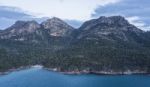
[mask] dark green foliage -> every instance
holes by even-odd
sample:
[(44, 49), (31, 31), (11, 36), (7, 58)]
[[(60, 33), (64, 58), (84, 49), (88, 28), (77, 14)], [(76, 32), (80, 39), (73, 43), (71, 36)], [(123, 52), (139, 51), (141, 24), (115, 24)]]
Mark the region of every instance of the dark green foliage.
[[(149, 48), (143, 47), (139, 47), (135, 45), (130, 44), (123, 42), (118, 43), (113, 43), (106, 40), (93, 41), (89, 40), (81, 40), (83, 41), (78, 41), (78, 43), (74, 43), (73, 45), (68, 45), (67, 48), (63, 48), (65, 47), (61, 45), (55, 45), (52, 49), (51, 45), (50, 47), (41, 45), (25, 44), (20, 42), (2, 41), (1, 40), (0, 59), (0, 71), (4, 71), (9, 69), (12, 68), (16, 68), (21, 66), (25, 66), (39, 64), (46, 66), (44, 67), (53, 68), (59, 68), (63, 71), (82, 70), (90, 70), (94, 71), (109, 70), (119, 71), (134, 70), (140, 70), (149, 71), (150, 69), (150, 52)], [(57, 48), (61, 47), (61, 49)], [(53, 50), (56, 49), (58, 50)]]

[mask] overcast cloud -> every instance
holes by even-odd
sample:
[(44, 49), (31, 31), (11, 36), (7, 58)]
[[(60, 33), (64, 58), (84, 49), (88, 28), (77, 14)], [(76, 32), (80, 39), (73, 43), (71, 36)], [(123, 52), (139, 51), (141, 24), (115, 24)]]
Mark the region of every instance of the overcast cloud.
[(78, 27), (85, 21), (93, 18), (97, 18), (100, 16), (107, 16), (120, 15), (126, 17), (129, 21), (131, 23), (144, 30), (150, 30), (150, 15), (149, 17), (150, 11), (150, 7), (149, 5), (150, 1), (148, 0), (91, 0), (93, 1), (89, 0), (0, 0), (0, 29), (3, 29), (13, 24), (15, 21), (20, 20), (36, 20), (39, 22), (46, 20), (48, 18), (55, 17), (53, 16), (60, 18), (64, 20), (71, 25), (77, 28)]

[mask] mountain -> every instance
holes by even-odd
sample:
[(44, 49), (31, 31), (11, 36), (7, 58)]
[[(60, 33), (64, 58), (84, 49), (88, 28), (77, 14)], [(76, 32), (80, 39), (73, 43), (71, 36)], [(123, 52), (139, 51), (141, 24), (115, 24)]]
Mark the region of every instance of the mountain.
[(115, 40), (130, 41), (134, 41), (132, 40), (136, 41), (136, 38), (141, 37), (141, 36), (144, 32), (133, 25), (132, 25), (124, 18), (120, 16), (105, 17), (103, 16), (97, 19), (94, 19), (86, 22), (80, 27), (81, 33), (78, 37), (79, 39), (83, 38), (90, 39), (102, 39), (114, 41)]
[(3, 31), (0, 35), (1, 39), (9, 39), (17, 36), (24, 35), (28, 33), (32, 33), (36, 31), (36, 30), (40, 28), (40, 25), (35, 21), (17, 21), (15, 24)]
[(17, 41), (27, 43), (35, 43), (44, 42), (45, 38), (43, 38), (44, 36), (43, 32), (39, 29), (41, 29), (40, 23), (39, 25), (36, 21), (17, 21), (15, 24), (4, 30), (0, 33), (0, 36), (1, 40), (8, 40), (9, 42), (11, 41), (15, 42), (13, 41)]
[[(76, 33), (76, 37), (72, 43), (71, 47), (67, 49), (64, 49), (58, 54), (67, 55), (70, 60), (73, 60), (78, 62), (73, 62), (70, 66), (75, 68), (76, 69), (82, 70), (82, 68), (87, 69), (87, 68), (91, 70), (92, 71), (104, 71), (108, 72), (112, 71), (124, 72), (129, 70), (130, 71), (138, 71), (138, 72), (142, 71), (146, 72), (149, 70), (149, 66), (148, 61), (150, 61), (150, 56), (149, 54), (150, 52), (148, 43), (150, 42), (147, 36), (149, 36), (150, 35), (145, 36), (146, 32), (143, 31), (131, 24), (124, 18), (120, 16), (114, 16), (110, 17), (102, 17), (85, 22), (75, 33)], [(83, 66), (78, 66), (81, 64)]]
[[(105, 73), (103, 72), (112, 73), (117, 73), (115, 74), (125, 73), (129, 71), (132, 73), (150, 73), (150, 32), (145, 32), (133, 25), (128, 22), (124, 17), (120, 16), (115, 16), (107, 17), (103, 16), (99, 18), (86, 21), (79, 29), (75, 29), (60, 19), (55, 17), (47, 20), (39, 24), (34, 21), (19, 21), (10, 27), (0, 32), (0, 70), (6, 70), (10, 68), (29, 65), (40, 64), (48, 68), (56, 68), (60, 71), (68, 72), (69, 71), (76, 71), (81, 72), (83, 71), (97, 73)], [(3, 64), (3, 62), (6, 63), (7, 64)]]
[[(71, 37), (70, 37), (74, 28), (69, 25), (60, 19), (55, 17), (50, 19), (49, 19), (45, 21), (40, 24), (39, 24), (35, 21), (17, 21), (15, 24), (1, 32), (0, 34), (0, 38), (4, 40), (12, 40), (25, 42), (30, 43), (39, 43), (37, 44), (46, 43), (48, 44), (51, 43), (56, 37), (58, 42), (66, 39), (66, 38), (70, 38), (71, 40)], [(59, 37), (59, 41), (58, 39)]]
[(69, 25), (60, 19), (55, 17), (51, 19), (49, 19), (46, 21), (45, 21), (41, 24), (43, 29), (46, 29), (48, 31), (49, 35), (54, 36), (63, 37), (67, 36), (71, 34), (74, 28)]

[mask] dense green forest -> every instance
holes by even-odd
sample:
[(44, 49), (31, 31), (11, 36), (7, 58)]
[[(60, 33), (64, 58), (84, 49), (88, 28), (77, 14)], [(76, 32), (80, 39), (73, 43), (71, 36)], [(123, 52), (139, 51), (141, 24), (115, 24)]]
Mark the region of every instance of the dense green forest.
[(52, 52), (52, 48), (48, 47), (39, 46), (29, 45), (24, 45), (26, 44), (15, 42), (17, 43), (8, 44), (11, 42), (6, 42), (4, 41), (2, 42), (6, 44), (1, 45), (0, 54), (0, 71), (5, 71), (12, 68), (17, 68), (21, 66), (26, 66), (39, 64), (44, 66), (48, 68), (60, 68), (62, 72), (63, 71), (83, 70), (99, 71), (103, 70), (107, 71), (112, 70), (117, 71), (136, 70), (146, 71), (149, 72), (150, 68), (150, 51), (148, 48), (144, 48), (133, 46), (126, 45), (126, 47), (123, 43), (122, 45), (118, 44), (119, 45), (109, 43), (109, 45), (103, 42), (97, 42), (97, 43), (90, 41), (91, 42), (85, 41), (83, 41), (79, 44), (75, 43), (74, 45), (70, 45), (65, 49), (57, 50)]

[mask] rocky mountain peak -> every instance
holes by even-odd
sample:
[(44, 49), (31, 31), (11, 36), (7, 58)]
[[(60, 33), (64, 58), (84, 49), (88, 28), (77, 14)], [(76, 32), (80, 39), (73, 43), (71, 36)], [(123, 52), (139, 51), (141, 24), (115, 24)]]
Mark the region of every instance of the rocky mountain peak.
[(56, 17), (54, 17), (52, 18), (47, 20), (47, 21), (55, 23), (64, 23), (64, 21)]
[(18, 21), (16, 22), (15, 23), (15, 24), (5, 30), (11, 31), (9, 32), (14, 33), (18, 33), (29, 32), (29, 33), (33, 32), (37, 29), (41, 27), (40, 26), (36, 21)]
[(113, 25), (124, 26), (131, 25), (129, 23), (124, 17), (120, 16), (115, 16), (107, 17), (104, 16), (100, 17), (98, 20), (97, 18), (98, 22), (99, 23), (106, 24), (109, 25)]
[(4, 39), (8, 39), (15, 36), (19, 35), (23, 35), (27, 33), (33, 33), (34, 32), (41, 27), (36, 21), (16, 21), (15, 24), (6, 29), (2, 32), (0, 33), (0, 37)]
[(15, 24), (8, 28), (9, 30), (10, 28), (13, 29), (11, 28), (16, 29), (22, 29), (23, 27), (27, 29), (29, 28), (36, 29), (34, 28), (39, 28), (41, 26), (35, 21), (16, 21)]
[(76, 30), (72, 27), (62, 20), (58, 18), (54, 17), (45, 21), (40, 24), (39, 24), (35, 21), (18, 21), (13, 25), (0, 33), (0, 38), (5, 39), (7, 39), (17, 37), (17, 38), (22, 36), (22, 37), (26, 36), (27, 38), (29, 34), (32, 36), (36, 36), (43, 37), (45, 34), (50, 37), (65, 37), (69, 38), (74, 36), (80, 39), (84, 38), (93, 39), (93, 38), (98, 39), (105, 39), (109, 40), (118, 39), (118, 38), (125, 41), (129, 41), (130, 39), (134, 39), (134, 37), (140, 36), (143, 31), (139, 29), (133, 25), (130, 24), (124, 17), (120, 16), (115, 16), (107, 17), (103, 16), (97, 19), (90, 20), (84, 23), (80, 28)]
[(100, 18), (96, 19), (90, 20), (84, 23), (80, 28), (80, 29), (89, 30), (87, 29), (92, 29), (94, 27), (98, 27), (98, 26), (102, 28), (108, 27), (106, 28), (111, 27), (111, 28), (116, 27), (124, 27), (131, 26), (131, 25), (124, 17), (120, 16), (110, 16), (112, 17), (101, 16)]
[(70, 26), (62, 20), (56, 17), (54, 17), (52, 18), (47, 20), (41, 23), (43, 24), (41, 24), (44, 28), (45, 29), (50, 29), (51, 28), (64, 26), (67, 27), (72, 27)]
[(52, 36), (65, 36), (69, 34), (74, 28), (72, 27), (62, 20), (58, 18), (54, 17), (45, 21), (41, 24), (43, 28), (48, 30), (49, 34)]
[(107, 17), (103, 16), (97, 19), (94, 19), (86, 22), (80, 27), (81, 33), (79, 36), (79, 38), (85, 37), (88, 38), (98, 37), (103, 39), (112, 40), (112, 36), (114, 40), (115, 39), (118, 39), (126, 41), (129, 41), (129, 38), (134, 38), (133, 35), (137, 36), (142, 35), (140, 34), (144, 32), (128, 22), (124, 17), (120, 16), (115, 16)]

